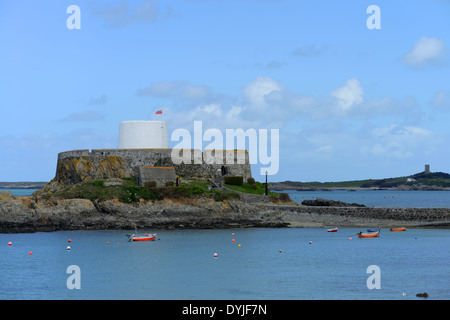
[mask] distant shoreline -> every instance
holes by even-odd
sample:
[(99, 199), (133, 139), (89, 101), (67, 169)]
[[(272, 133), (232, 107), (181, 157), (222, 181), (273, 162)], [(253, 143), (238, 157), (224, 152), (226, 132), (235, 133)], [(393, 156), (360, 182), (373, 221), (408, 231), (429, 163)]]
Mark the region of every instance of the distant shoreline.
[(402, 187), (392, 188), (373, 188), (351, 187), (319, 187), (321, 186), (313, 187), (307, 187), (285, 186), (280, 186), (269, 184), (271, 191), (289, 191), (287, 190), (296, 191), (331, 191), (336, 190), (359, 191), (450, 191), (450, 188), (425, 186), (421, 187), (409, 188)]
[(413, 175), (400, 177), (379, 179), (353, 180), (349, 181), (329, 182), (319, 182), (315, 181), (311, 182), (291, 181), (273, 182), (269, 184), (272, 190), (299, 190), (303, 191), (330, 190), (389, 190), (422, 191), (450, 191), (450, 174), (442, 172), (434, 172), (424, 171)]
[(38, 181), (40, 182), (0, 182), (0, 190), (3, 189), (41, 189), (46, 186), (49, 182), (44, 182)]
[(18, 187), (13, 186), (9, 187), (0, 187), (0, 190), (8, 190), (15, 189), (32, 190), (39, 190), (43, 188), (43, 187), (32, 186), (28, 187)]

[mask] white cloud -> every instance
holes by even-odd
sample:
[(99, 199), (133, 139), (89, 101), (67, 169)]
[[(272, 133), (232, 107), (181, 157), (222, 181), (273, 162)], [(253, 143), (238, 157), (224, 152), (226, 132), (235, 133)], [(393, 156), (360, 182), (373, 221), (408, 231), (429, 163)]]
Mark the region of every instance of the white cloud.
[(156, 82), (146, 87), (137, 90), (137, 96), (152, 96), (156, 97), (181, 99), (194, 100), (203, 100), (212, 96), (212, 92), (209, 88), (205, 86), (201, 86), (193, 85), (186, 81), (163, 81), (159, 82)]
[(256, 108), (267, 106), (266, 100), (267, 96), (273, 92), (280, 91), (283, 89), (282, 85), (278, 83), (269, 77), (257, 77), (257, 79), (251, 82), (244, 88), (243, 93), (243, 97), (249, 102), (251, 106), (258, 107)]
[(337, 104), (339, 108), (343, 111), (347, 111), (351, 109), (357, 105), (363, 102), (364, 91), (361, 86), (360, 82), (355, 78), (348, 80), (344, 86), (337, 89), (331, 92), (331, 96), (337, 99)]
[(431, 102), (431, 104), (435, 109), (436, 110), (446, 110), (450, 111), (450, 94), (446, 92), (442, 91), (440, 91), (436, 93)]
[(333, 149), (333, 147), (329, 145), (325, 145), (320, 147), (315, 150), (318, 153), (330, 153)]
[(361, 149), (362, 152), (370, 156), (377, 156), (385, 158), (391, 158), (402, 159), (409, 158), (415, 155), (426, 153), (433, 149), (433, 145), (431, 137), (433, 136), (433, 132), (417, 126), (402, 126), (394, 124), (388, 127), (378, 128), (374, 128), (372, 131), (372, 137), (370, 137), (369, 145), (365, 144)]
[(219, 117), (223, 114), (222, 113), (220, 105), (214, 104), (210, 104), (202, 107), (197, 108), (198, 113), (199, 112), (203, 112), (214, 116)]
[(143, 97), (147, 96), (160, 98), (168, 100), (162, 103), (171, 107), (175, 118), (179, 118), (179, 122), (187, 126), (194, 120), (204, 120), (219, 128), (230, 128), (239, 127), (243, 128), (260, 127), (282, 128), (293, 124), (304, 119), (309, 119), (315, 121), (325, 121), (333, 119), (372, 120), (376, 117), (396, 117), (396, 121), (403, 119), (404, 123), (418, 123), (422, 116), (416, 100), (408, 97), (403, 101), (399, 101), (386, 96), (380, 99), (365, 99), (365, 92), (359, 80), (355, 78), (347, 79), (342, 86), (332, 90), (328, 95), (322, 96), (305, 95), (290, 91), (281, 83), (268, 76), (260, 76), (244, 85), (240, 95), (235, 97), (213, 91), (210, 87), (202, 85), (194, 85), (186, 81), (168, 81), (156, 82), (142, 89), (137, 90), (137, 95)]
[(151, 96), (164, 97), (168, 97), (174, 93), (175, 91), (180, 85), (179, 83), (170, 81), (159, 81), (161, 82), (156, 82), (146, 87), (137, 90), (137, 95), (142, 96)]
[(434, 63), (440, 63), (445, 54), (445, 42), (441, 39), (433, 38), (429, 38), (424, 36), (415, 43), (413, 47), (403, 58), (404, 63), (410, 66), (419, 68)]
[(315, 45), (308, 45), (297, 48), (293, 53), (294, 55), (302, 57), (313, 57), (318, 56), (324, 53), (328, 50), (328, 45), (324, 45), (319, 47)]
[(86, 103), (89, 105), (102, 105), (106, 104), (108, 100), (108, 96), (104, 94), (99, 97), (93, 98), (92, 98)]
[(109, 1), (98, 1), (94, 2), (92, 1), (88, 2), (90, 8), (94, 14), (96, 16), (103, 20), (108, 27), (113, 28), (119, 28), (131, 24), (140, 22), (147, 23), (152, 23), (158, 20), (168, 18), (173, 14), (171, 5), (166, 5), (162, 10), (158, 0), (130, 1), (129, 0), (115, 1), (107, 0)]
[(94, 111), (82, 111), (84, 112), (79, 112), (73, 113), (59, 120), (61, 122), (87, 122), (100, 121), (105, 119), (105, 115), (99, 113)]

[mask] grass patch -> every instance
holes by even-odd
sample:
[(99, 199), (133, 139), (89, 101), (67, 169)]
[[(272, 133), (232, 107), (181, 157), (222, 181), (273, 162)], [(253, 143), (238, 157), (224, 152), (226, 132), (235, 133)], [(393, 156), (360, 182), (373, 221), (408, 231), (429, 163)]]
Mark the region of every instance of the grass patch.
[(208, 181), (198, 179), (186, 180), (186, 183), (181, 184), (177, 187), (173, 186), (161, 187), (144, 187), (138, 186), (134, 178), (124, 178), (121, 185), (111, 185), (105, 186), (105, 180), (98, 180), (80, 183), (66, 188), (53, 194), (47, 194), (42, 196), (48, 199), (52, 197), (67, 199), (87, 199), (93, 201), (101, 201), (110, 200), (116, 198), (121, 202), (126, 203), (138, 203), (140, 199), (153, 200), (191, 198), (205, 197), (220, 201), (234, 199), (239, 199), (239, 194), (229, 191), (210, 190)]
[[(261, 195), (265, 195), (265, 183), (255, 182), (255, 184), (243, 183), (243, 185), (242, 186), (226, 184), (224, 185), (228, 188), (235, 191), (246, 193)], [(269, 191), (268, 194), (272, 196), (278, 196), (278, 193), (272, 192)]]
[(73, 199), (77, 198), (86, 199), (93, 201), (103, 201), (116, 198), (125, 203), (132, 203), (137, 202), (141, 199), (152, 200), (159, 200), (163, 198), (156, 192), (149, 188), (139, 187), (133, 179), (122, 179), (123, 183), (120, 185), (105, 186), (104, 184), (105, 180), (98, 180), (80, 183), (51, 195), (53, 196), (68, 199)]

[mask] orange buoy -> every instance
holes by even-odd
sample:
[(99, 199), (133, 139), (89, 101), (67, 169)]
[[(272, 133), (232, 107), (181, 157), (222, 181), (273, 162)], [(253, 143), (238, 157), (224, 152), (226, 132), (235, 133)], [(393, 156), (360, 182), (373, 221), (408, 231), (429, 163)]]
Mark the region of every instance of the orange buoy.
[(109, 244), (109, 242), (106, 243)]
[(232, 242), (235, 242), (235, 239), (232, 239)]
[(12, 242), (8, 242), (8, 245), (11, 246), (12, 244)]
[(68, 239), (69, 244), (71, 241), (71, 239)]
[(30, 250), (29, 255), (32, 255), (32, 251), (31, 252)]

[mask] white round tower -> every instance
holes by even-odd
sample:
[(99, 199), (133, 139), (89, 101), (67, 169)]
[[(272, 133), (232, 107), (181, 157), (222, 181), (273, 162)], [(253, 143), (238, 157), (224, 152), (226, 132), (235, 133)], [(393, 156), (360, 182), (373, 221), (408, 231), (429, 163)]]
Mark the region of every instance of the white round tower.
[(121, 149), (163, 149), (168, 148), (169, 143), (168, 140), (168, 127), (166, 122), (162, 121), (134, 120), (130, 121), (124, 121), (119, 124), (119, 137), (118, 148)]

